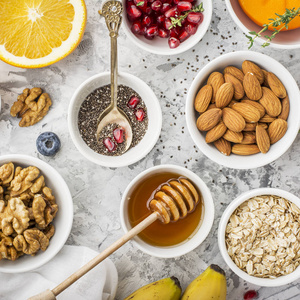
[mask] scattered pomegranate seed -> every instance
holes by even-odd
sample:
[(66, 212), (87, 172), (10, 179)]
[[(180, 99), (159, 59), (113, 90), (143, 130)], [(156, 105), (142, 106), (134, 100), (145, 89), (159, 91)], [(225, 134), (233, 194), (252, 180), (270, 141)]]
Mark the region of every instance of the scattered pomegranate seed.
[(193, 24), (187, 23), (184, 28), (185, 28), (185, 31), (190, 35), (191, 35), (195, 34), (197, 30), (197, 26)]
[(173, 37), (170, 37), (168, 41), (169, 47), (173, 49), (173, 48), (177, 48), (180, 44), (180, 42), (177, 38)]
[(169, 18), (166, 18), (164, 22), (164, 26), (166, 30), (170, 30), (171, 26), (172, 26), (172, 24)]
[(192, 8), (192, 4), (190, 2), (184, 1), (180, 1), (179, 3), (178, 1), (177, 7), (179, 11), (186, 11), (191, 9)]
[(117, 128), (115, 129), (114, 129), (113, 133), (115, 141), (119, 144), (124, 142), (124, 134), (125, 132), (123, 128)]
[(138, 105), (140, 101), (138, 97), (134, 96), (131, 96), (130, 100), (128, 101), (127, 106), (132, 109), (135, 109), (137, 105)]
[(152, 25), (152, 21), (153, 21), (151, 17), (147, 15), (145, 15), (142, 20), (142, 23), (143, 25), (148, 27), (151, 23)]
[(150, 26), (149, 26), (146, 32), (146, 33), (149, 37), (156, 36), (158, 33), (158, 26), (156, 25), (152, 25)]
[(169, 31), (166, 30), (162, 28), (159, 28), (158, 31), (158, 36), (162, 38), (166, 38), (169, 37)]
[(111, 152), (115, 150), (116, 146), (112, 139), (108, 137), (104, 139), (103, 142), (104, 146), (107, 148), (109, 152)]
[(162, 2), (158, 0), (154, 1), (151, 5), (151, 8), (155, 11), (159, 11), (160, 10), (162, 6)]
[(166, 11), (165, 13), (165, 17), (170, 18), (170, 17), (174, 17), (178, 16), (178, 11), (177, 7), (172, 7), (172, 8)]
[(138, 18), (142, 15), (142, 13), (135, 5), (131, 5), (127, 8), (127, 12), (129, 16), (133, 19), (137, 19)]
[(157, 23), (163, 25), (165, 20), (165, 16), (163, 15), (159, 15), (156, 19)]
[(140, 108), (136, 110), (135, 113), (136, 119), (140, 122), (142, 122), (144, 120), (145, 114), (144, 110), (141, 108)]
[(181, 43), (185, 41), (185, 40), (189, 38), (189, 33), (188, 35), (187, 31), (183, 30), (179, 35), (178, 37), (180, 42)]
[(190, 12), (187, 17), (187, 19), (190, 23), (197, 24), (201, 23), (203, 19), (203, 14), (200, 12)]
[(142, 26), (141, 22), (137, 20), (138, 21), (134, 21), (131, 27), (132, 32), (136, 34), (143, 34), (142, 30)]
[(244, 295), (244, 300), (250, 300), (254, 299), (258, 297), (258, 293), (254, 290), (251, 290), (247, 291)]

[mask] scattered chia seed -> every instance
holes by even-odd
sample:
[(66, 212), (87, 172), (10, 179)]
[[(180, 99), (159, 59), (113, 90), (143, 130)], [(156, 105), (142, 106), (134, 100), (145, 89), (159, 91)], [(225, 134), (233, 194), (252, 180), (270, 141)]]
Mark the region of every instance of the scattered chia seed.
[[(97, 122), (100, 115), (109, 105), (111, 101), (111, 90), (110, 85), (105, 85), (90, 93), (83, 102), (79, 110), (78, 117), (78, 127), (81, 136), (87, 145), (89, 147), (94, 151), (100, 154), (111, 156), (115, 156), (122, 155), (125, 149), (125, 142), (117, 144), (116, 150), (109, 152), (102, 142), (105, 137), (110, 137), (115, 142), (113, 135), (113, 130), (119, 125), (115, 124), (110, 124), (104, 128), (100, 134), (99, 142), (96, 138), (97, 126)], [(131, 123), (133, 136), (130, 148), (135, 147), (142, 139), (147, 131), (148, 125), (147, 109), (145, 104), (139, 95), (134, 90), (127, 86), (119, 85), (118, 88), (118, 105), (125, 113), (128, 117)], [(127, 104), (132, 95), (139, 97), (140, 101), (136, 108), (134, 110), (128, 107)], [(140, 108), (144, 109), (145, 117), (143, 121), (139, 122), (134, 114), (135, 110)]]

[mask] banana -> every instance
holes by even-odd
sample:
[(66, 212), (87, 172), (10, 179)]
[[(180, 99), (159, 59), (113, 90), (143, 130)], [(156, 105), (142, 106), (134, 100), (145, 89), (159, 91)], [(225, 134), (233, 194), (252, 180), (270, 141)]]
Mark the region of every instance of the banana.
[(212, 264), (201, 274), (189, 284), (184, 293), (181, 300), (226, 300), (226, 293), (227, 289), (225, 273), (219, 266)]
[(142, 287), (134, 292), (126, 298), (123, 300), (179, 300), (181, 295), (181, 289), (179, 281), (176, 277), (168, 277), (170, 278), (165, 278), (149, 284)]

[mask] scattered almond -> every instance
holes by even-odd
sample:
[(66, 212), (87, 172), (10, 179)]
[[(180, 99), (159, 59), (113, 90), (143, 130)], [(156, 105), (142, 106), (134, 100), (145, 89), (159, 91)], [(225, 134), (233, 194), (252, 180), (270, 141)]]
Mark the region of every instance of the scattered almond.
[(258, 122), (260, 118), (260, 113), (258, 109), (251, 105), (246, 103), (236, 103), (236, 104), (232, 106), (232, 109), (236, 111), (244, 118), (246, 122), (253, 123)]
[(226, 74), (230, 74), (238, 79), (242, 82), (243, 82), (244, 76), (243, 72), (239, 69), (233, 66), (229, 66), (224, 69), (224, 75)]
[(221, 118), (222, 114), (222, 110), (218, 108), (214, 108), (214, 109), (207, 110), (207, 111), (200, 115), (200, 116), (197, 120), (197, 128), (202, 131), (208, 131), (214, 127), (218, 124)]
[[(243, 72), (245, 75), (249, 72), (249, 73), (253, 73), (258, 80), (260, 85), (263, 84), (264, 80), (264, 75), (261, 68), (259, 67), (254, 63), (250, 61), (245, 60), (242, 64), (242, 68)], [(253, 100), (255, 100), (254, 98)]]
[(243, 99), (244, 100), (241, 100), (242, 103), (246, 103), (251, 105), (255, 107), (259, 112), (260, 114), (260, 118), (262, 118), (265, 114), (265, 110), (263, 106), (257, 102), (255, 101)]
[(260, 84), (258, 80), (254, 74), (249, 72), (247, 73), (246, 73), (243, 81), (243, 85), (245, 92), (247, 96), (250, 100), (258, 100), (261, 98), (262, 94), (262, 89)]
[(216, 94), (215, 101), (216, 105), (218, 108), (222, 108), (228, 105), (230, 102), (233, 96), (234, 92), (234, 88), (232, 84), (230, 83), (223, 83), (225, 84), (221, 85)]
[(243, 144), (247, 145), (256, 143), (256, 136), (255, 131), (250, 131), (248, 132), (244, 132), (243, 135), (243, 139), (241, 143), (242, 144)]
[(213, 92), (213, 94), (212, 103), (216, 102), (215, 101), (216, 94), (221, 85), (225, 83), (225, 81), (222, 73), (218, 72), (213, 72), (213, 74), (212, 72), (208, 78), (207, 83), (207, 84), (212, 86)]
[(276, 75), (270, 72), (268, 72), (267, 76), (267, 80), (270, 88), (278, 98), (285, 98), (287, 95), (286, 90), (284, 86), (281, 81), (280, 81)]
[(237, 143), (241, 143), (243, 139), (243, 133), (241, 132), (235, 132), (229, 129), (227, 129), (227, 130), (223, 136), (223, 138), (230, 142)]
[(244, 128), (246, 124), (244, 119), (239, 113), (234, 110), (230, 108), (227, 107), (223, 109), (223, 121), (228, 129), (229, 129), (236, 132), (241, 132)]
[(290, 106), (289, 101), (289, 97), (287, 96), (281, 101), (282, 109), (281, 114), (277, 117), (284, 120), (287, 120), (289, 114)]
[(217, 125), (207, 132), (206, 137), (206, 143), (210, 143), (215, 141), (223, 136), (227, 129), (223, 121), (220, 121)]
[(262, 87), (262, 96), (259, 102), (265, 109), (268, 115), (272, 116), (270, 117), (275, 117), (279, 115), (281, 112), (282, 108), (281, 103), (279, 99), (274, 93), (273, 91), (266, 87)]
[(229, 156), (231, 153), (231, 143), (224, 139), (225, 138), (221, 138), (217, 140), (214, 143), (215, 147), (223, 154), (227, 156)]
[(259, 149), (261, 153), (266, 153), (269, 151), (270, 145), (270, 139), (268, 134), (266, 130), (260, 125), (259, 124), (256, 128), (256, 142)]
[(271, 144), (273, 144), (280, 140), (285, 134), (287, 130), (287, 126), (288, 126), (286, 121), (282, 119), (276, 119), (269, 125), (268, 132), (270, 139)]
[(255, 144), (250, 145), (238, 144), (234, 144), (232, 147), (232, 153), (233, 153), (237, 155), (244, 155), (242, 156), (256, 154), (260, 152), (260, 151), (257, 145)]
[(211, 101), (212, 97), (213, 90), (211, 85), (206, 85), (202, 87), (197, 94), (194, 104), (195, 108), (195, 110), (199, 112), (200, 113), (202, 113), (206, 111)]
[(241, 81), (234, 76), (228, 73), (229, 74), (225, 74), (224, 77), (226, 83), (231, 83), (233, 85), (234, 89), (234, 99), (242, 99), (244, 96), (245, 92)]

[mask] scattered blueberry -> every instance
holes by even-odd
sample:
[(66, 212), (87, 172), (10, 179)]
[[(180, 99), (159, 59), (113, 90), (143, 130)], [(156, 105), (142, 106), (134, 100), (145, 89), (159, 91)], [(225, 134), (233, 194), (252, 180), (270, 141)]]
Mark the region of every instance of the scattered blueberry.
[(60, 148), (61, 144), (59, 139), (57, 135), (55, 133), (51, 132), (44, 132), (39, 135), (36, 141), (37, 150), (43, 155), (48, 156), (52, 156), (56, 154)]

